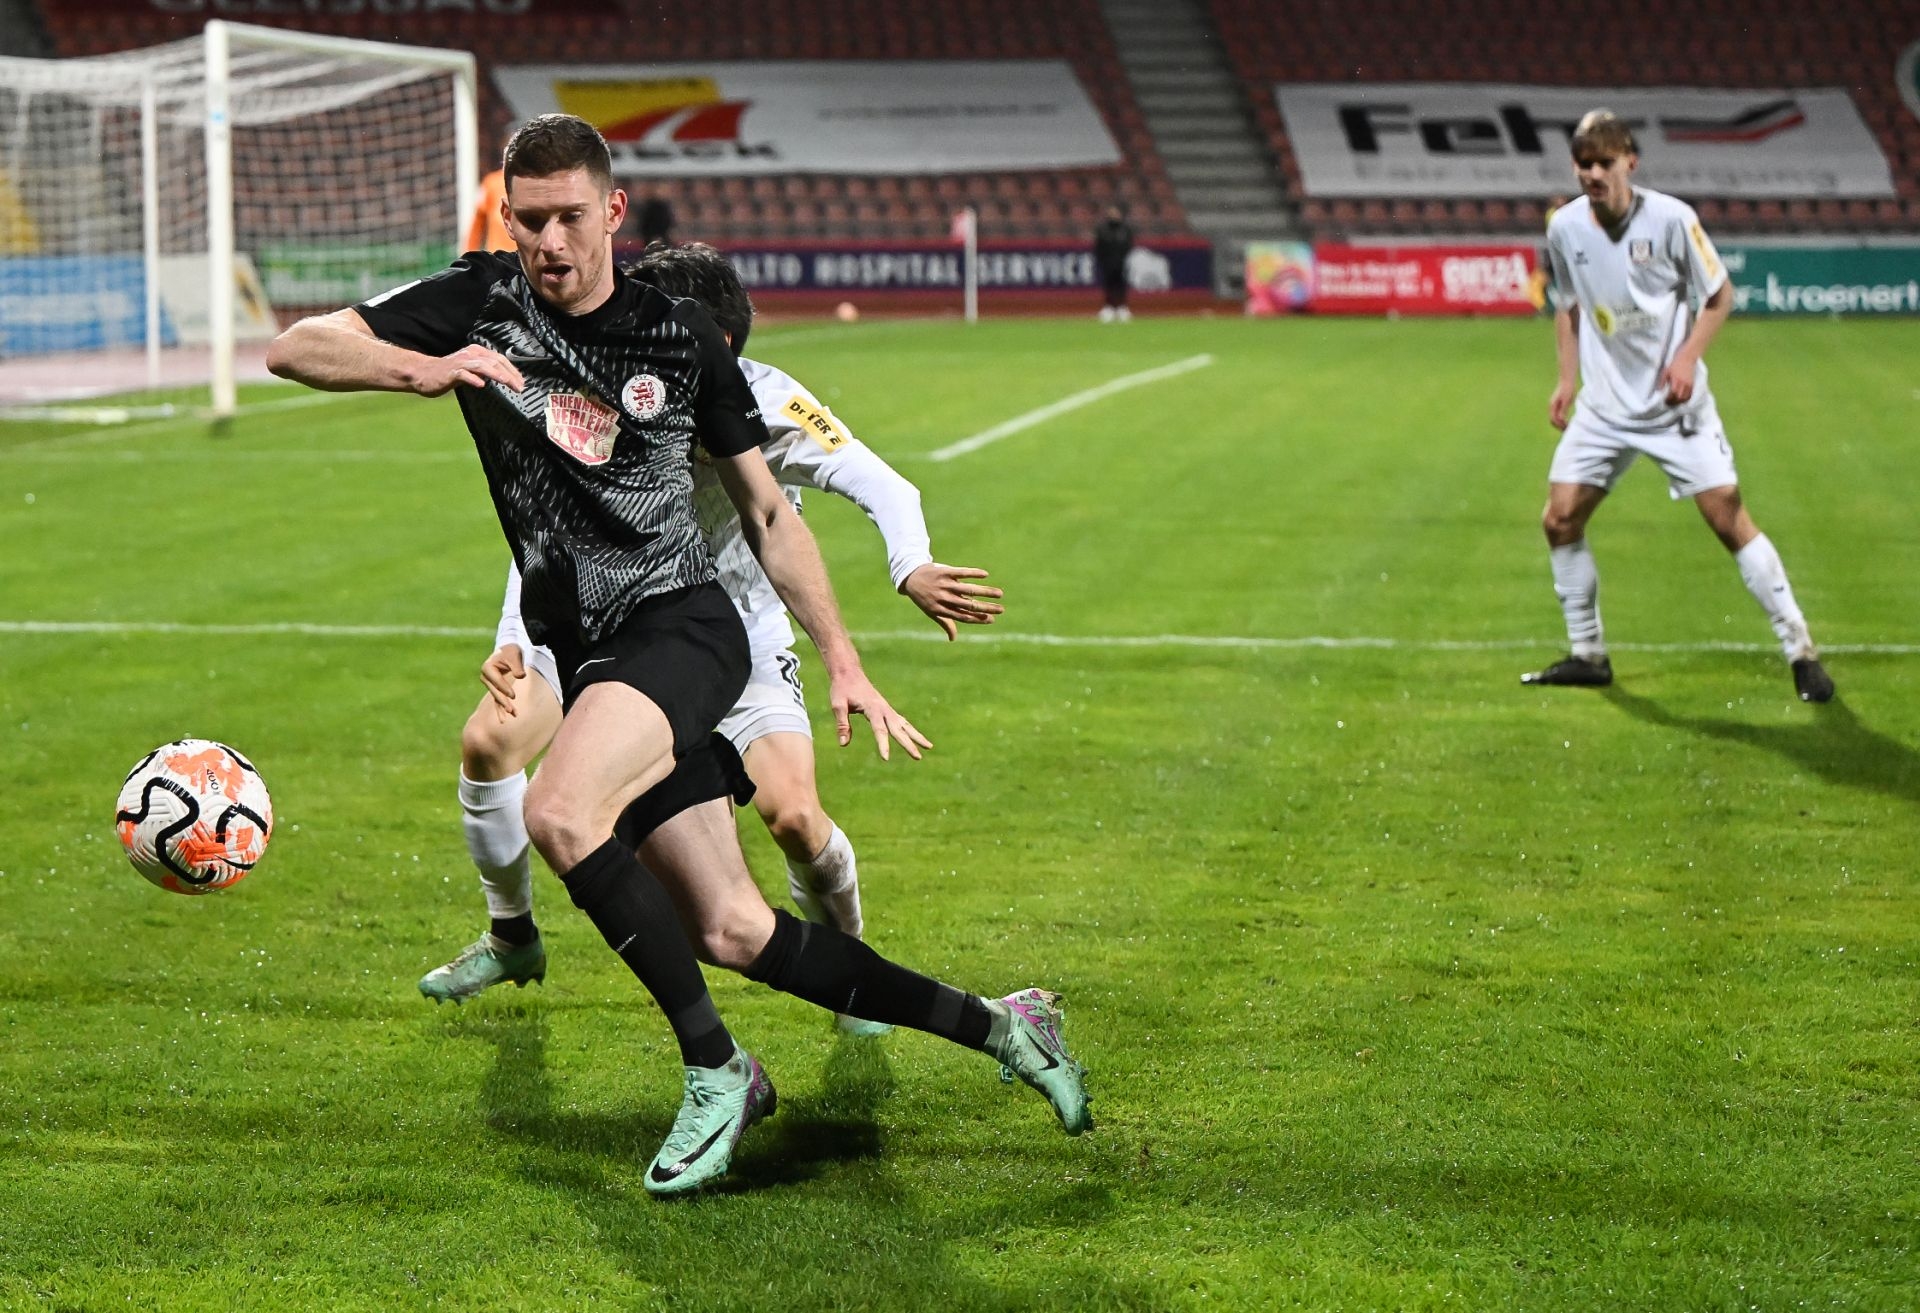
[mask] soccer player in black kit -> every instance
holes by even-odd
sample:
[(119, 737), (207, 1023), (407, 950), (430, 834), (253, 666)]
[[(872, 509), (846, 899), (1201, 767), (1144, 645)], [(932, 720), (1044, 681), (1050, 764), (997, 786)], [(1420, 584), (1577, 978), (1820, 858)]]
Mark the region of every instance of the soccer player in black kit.
[[(697, 441), (738, 509), (746, 539), (779, 593), (821, 652), (842, 745), (853, 711), (868, 716), (883, 759), (894, 741), (915, 757), (927, 742), (868, 682), (840, 618), (815, 544), (770, 475), (758, 447), (767, 434), (725, 336), (701, 307), (639, 285), (614, 266), (611, 242), (627, 210), (603, 138), (585, 120), (557, 113), (529, 120), (506, 147), (504, 209), (516, 252), (469, 252), (444, 271), (347, 309), (297, 322), (270, 346), (271, 371), (320, 389), (456, 393), (523, 580), (522, 613), (531, 638), (553, 649), (566, 685), (566, 717), (526, 795), (526, 824), (534, 845), (665, 1013), (686, 1065), (684, 1105), (644, 1181), (654, 1194), (684, 1194), (721, 1175), (744, 1129), (775, 1108), (772, 1081), (723, 1026), (666, 889), (634, 856), (634, 846), (690, 808), (751, 788), (729, 744), (712, 731), (745, 686), (749, 658), (745, 630), (715, 576), (693, 513), (689, 461)], [(777, 915), (747, 975), (834, 1011), (928, 1031), (993, 1055), (1048, 1098), (1070, 1134), (1091, 1126), (1081, 1069), (1061, 1045), (1053, 997), (1036, 989), (989, 1001), (897, 967), (851, 936)], [(654, 858), (683, 864), (682, 888), (700, 879), (703, 844), (738, 843), (730, 826), (692, 826), (693, 851)]]

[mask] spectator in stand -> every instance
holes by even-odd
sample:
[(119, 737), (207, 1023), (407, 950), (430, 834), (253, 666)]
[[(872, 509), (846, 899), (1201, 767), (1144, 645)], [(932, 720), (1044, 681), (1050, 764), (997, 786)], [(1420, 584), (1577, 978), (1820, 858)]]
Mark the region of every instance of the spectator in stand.
[(1121, 206), (1109, 206), (1106, 216), (1095, 230), (1093, 244), (1095, 268), (1104, 291), (1104, 303), (1099, 313), (1100, 322), (1127, 322), (1132, 316), (1127, 304), (1128, 288), (1128, 259), (1136, 241)]
[(643, 248), (658, 242), (668, 245), (674, 245), (672, 233), (674, 218), (670, 203), (662, 196), (654, 195), (643, 199), (637, 208), (637, 224), (639, 239)]

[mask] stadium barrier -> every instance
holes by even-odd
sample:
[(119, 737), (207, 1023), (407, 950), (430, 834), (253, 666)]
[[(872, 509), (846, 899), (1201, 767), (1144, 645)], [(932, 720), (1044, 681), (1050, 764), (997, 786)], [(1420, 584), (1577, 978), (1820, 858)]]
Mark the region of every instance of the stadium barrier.
[[(1261, 242), (1248, 247), (1246, 269), (1248, 315), (1301, 313), (1446, 315), (1451, 314), (1527, 315), (1545, 308), (1544, 278), (1538, 247), (1522, 244), (1382, 246)], [(1718, 249), (1734, 286), (1736, 312), (1771, 315), (1920, 313), (1920, 243), (1742, 243), (1723, 245)]]
[(1294, 313), (1450, 315), (1531, 315), (1545, 304), (1538, 249), (1521, 243), (1495, 243), (1471, 245), (1354, 246), (1327, 243), (1250, 243), (1246, 257), (1247, 313), (1253, 316)]
[(1842, 314), (1920, 314), (1920, 243), (1892, 245), (1767, 245), (1742, 243), (1722, 246), (1719, 251), (1735, 287), (1736, 313), (1772, 315)]
[[(758, 304), (802, 310), (848, 301), (889, 311), (957, 306), (965, 285), (964, 249), (955, 242), (839, 242), (741, 243), (729, 245), (727, 254)], [(1100, 286), (1089, 243), (1034, 241), (982, 241), (978, 250), (979, 296), (988, 307), (1056, 310), (1094, 302)], [(1153, 239), (1137, 245), (1129, 264), (1130, 283), (1142, 307), (1181, 309), (1214, 304), (1212, 246), (1202, 239)], [(618, 253), (623, 260), (638, 256), (638, 246), (623, 246)]]

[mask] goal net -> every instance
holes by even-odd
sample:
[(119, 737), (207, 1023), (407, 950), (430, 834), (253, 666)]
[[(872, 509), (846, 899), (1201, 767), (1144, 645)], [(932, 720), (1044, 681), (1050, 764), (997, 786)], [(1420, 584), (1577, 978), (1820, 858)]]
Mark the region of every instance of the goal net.
[(0, 406), (34, 406), (139, 389), (207, 386), (215, 414), (232, 413), (237, 378), (258, 374), (266, 341), (293, 316), (340, 307), (445, 265), (455, 252), (478, 172), (473, 58), (464, 53), (281, 31), (215, 20), (196, 38), (136, 51), (67, 61), (0, 58)]

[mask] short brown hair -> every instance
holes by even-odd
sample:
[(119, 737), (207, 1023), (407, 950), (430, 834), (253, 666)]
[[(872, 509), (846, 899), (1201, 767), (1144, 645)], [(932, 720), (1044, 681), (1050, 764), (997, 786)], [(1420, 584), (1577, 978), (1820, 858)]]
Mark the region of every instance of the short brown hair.
[(672, 297), (689, 298), (700, 304), (729, 336), (735, 355), (741, 354), (754, 319), (754, 306), (737, 273), (725, 255), (712, 246), (697, 242), (676, 246), (657, 241), (648, 246), (639, 261), (627, 267), (628, 274)]
[(604, 193), (614, 188), (609, 147), (600, 132), (585, 120), (570, 114), (551, 113), (533, 117), (514, 132), (505, 149), (503, 160), (503, 182), (509, 189), (515, 176), (549, 177), (585, 168)]
[(1571, 153), (1577, 157), (1587, 152), (1616, 157), (1625, 154), (1638, 154), (1637, 143), (1629, 126), (1609, 109), (1591, 110), (1580, 119), (1570, 140)]

